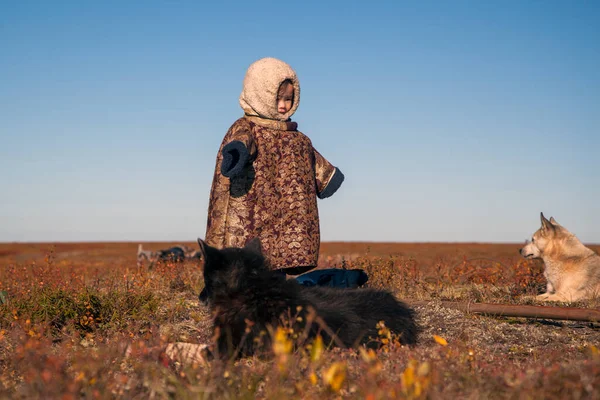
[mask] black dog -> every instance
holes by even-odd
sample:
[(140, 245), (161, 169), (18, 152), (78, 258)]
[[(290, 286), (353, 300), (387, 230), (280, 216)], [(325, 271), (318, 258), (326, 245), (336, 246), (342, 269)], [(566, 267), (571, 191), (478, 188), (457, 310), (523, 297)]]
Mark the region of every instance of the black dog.
[(205, 288), (202, 294), (214, 313), (213, 329), (217, 340), (216, 347), (219, 356), (225, 358), (247, 356), (269, 349), (272, 342), (268, 330), (291, 322), (293, 328), (304, 340), (310, 340), (320, 334), (326, 343), (349, 348), (364, 343), (368, 345), (379, 345), (373, 339), (378, 337), (378, 322), (383, 321), (391, 333), (399, 335), (401, 344), (416, 344), (418, 329), (414, 316), (414, 311), (385, 291), (370, 289), (338, 289), (318, 286), (306, 287), (293, 280), (286, 280), (284, 275), (269, 270), (262, 255), (259, 240), (255, 238), (243, 248), (227, 248), (219, 250), (198, 239), (205, 262), (204, 269)]

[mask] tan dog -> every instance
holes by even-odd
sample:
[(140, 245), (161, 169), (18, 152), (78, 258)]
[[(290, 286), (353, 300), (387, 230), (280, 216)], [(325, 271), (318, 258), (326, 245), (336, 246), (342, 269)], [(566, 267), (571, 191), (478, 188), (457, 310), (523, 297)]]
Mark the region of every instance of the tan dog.
[(600, 296), (600, 256), (590, 249), (584, 246), (576, 236), (560, 225), (552, 217), (548, 221), (541, 212), (541, 228), (534, 233), (532, 239), (519, 251), (524, 258), (541, 258), (545, 264), (544, 275), (547, 281), (547, 292), (536, 297), (540, 300), (557, 301), (573, 301)]

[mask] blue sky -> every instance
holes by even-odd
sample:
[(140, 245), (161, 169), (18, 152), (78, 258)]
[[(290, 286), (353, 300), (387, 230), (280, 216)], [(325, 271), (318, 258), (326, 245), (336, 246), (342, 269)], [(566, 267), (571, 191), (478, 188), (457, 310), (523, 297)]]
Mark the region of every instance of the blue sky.
[(600, 243), (600, 2), (588, 1), (316, 2), (206, 2), (173, 0), (135, 2), (25, 1), (0, 3), (0, 166), (0, 241), (192, 240), (204, 236), (209, 192), (218, 146), (231, 123), (241, 115), (238, 99), (245, 71), (253, 61), (266, 56), (281, 58), (297, 69), (303, 97), (294, 119), (321, 153), (344, 172), (347, 181), (333, 197), (319, 202), (323, 240), (521, 242), (539, 226), (539, 211), (554, 217), (587, 242)]

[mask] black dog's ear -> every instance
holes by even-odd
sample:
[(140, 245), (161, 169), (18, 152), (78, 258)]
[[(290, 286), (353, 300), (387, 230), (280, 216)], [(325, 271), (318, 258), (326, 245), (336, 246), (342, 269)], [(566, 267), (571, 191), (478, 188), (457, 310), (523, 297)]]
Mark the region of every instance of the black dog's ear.
[(260, 239), (256, 237), (247, 242), (244, 248), (253, 252), (259, 255), (263, 255), (262, 251)]
[(214, 248), (210, 246), (204, 241), (202, 239), (198, 238), (197, 240), (200, 248), (202, 258), (207, 264), (210, 260), (214, 260), (214, 258), (218, 256), (218, 249)]

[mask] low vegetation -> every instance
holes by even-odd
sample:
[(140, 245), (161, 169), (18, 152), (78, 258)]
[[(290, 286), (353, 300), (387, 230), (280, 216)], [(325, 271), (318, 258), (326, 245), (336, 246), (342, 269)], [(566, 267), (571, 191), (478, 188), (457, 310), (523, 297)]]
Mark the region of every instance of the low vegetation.
[[(276, 338), (271, 359), (249, 358), (233, 363), (218, 362), (181, 364), (165, 357), (163, 350), (169, 342), (211, 343), (210, 314), (196, 299), (203, 286), (201, 266), (194, 263), (158, 265), (151, 270), (136, 265), (136, 244), (126, 243), (53, 244), (0, 244), (0, 398), (45, 398), (64, 399), (87, 398), (194, 398), (234, 399), (245, 398), (352, 398), (371, 399), (404, 398), (467, 398), (600, 399), (600, 322), (553, 321), (471, 315), (442, 307), (441, 300), (518, 304), (538, 304), (531, 298), (544, 288), (541, 262), (522, 260), (517, 253), (518, 245), (450, 244), (323, 243), (320, 267), (362, 268), (370, 275), (368, 286), (390, 290), (399, 298), (427, 302), (416, 309), (423, 329), (418, 347), (404, 347), (381, 325), (379, 330), (382, 347), (379, 351), (328, 349), (320, 339), (300, 349), (293, 346), (294, 333), (282, 328), (272, 333)], [(600, 300), (593, 299), (570, 306), (599, 308)], [(160, 249), (170, 244), (156, 243), (146, 247)]]

